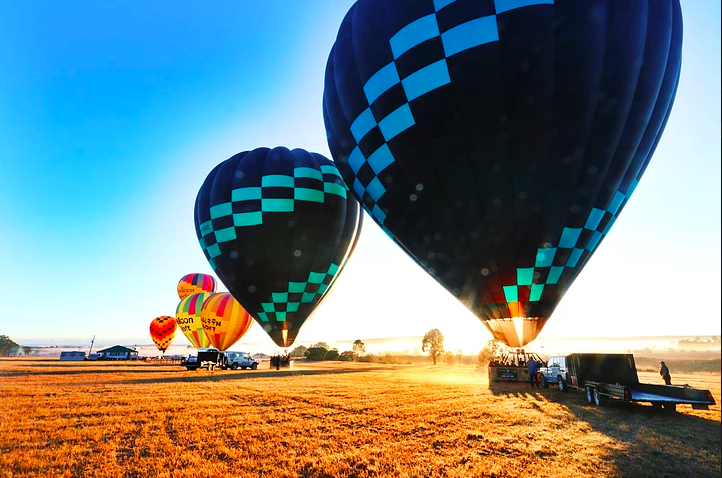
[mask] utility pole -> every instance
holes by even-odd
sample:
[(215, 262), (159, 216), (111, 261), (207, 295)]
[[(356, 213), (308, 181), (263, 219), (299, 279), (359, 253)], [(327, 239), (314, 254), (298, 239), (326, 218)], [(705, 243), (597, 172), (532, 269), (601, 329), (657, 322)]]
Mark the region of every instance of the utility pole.
[(92, 346), (93, 348), (94, 341), (96, 338), (95, 334), (92, 338), (88, 355), (91, 355), (92, 351)]

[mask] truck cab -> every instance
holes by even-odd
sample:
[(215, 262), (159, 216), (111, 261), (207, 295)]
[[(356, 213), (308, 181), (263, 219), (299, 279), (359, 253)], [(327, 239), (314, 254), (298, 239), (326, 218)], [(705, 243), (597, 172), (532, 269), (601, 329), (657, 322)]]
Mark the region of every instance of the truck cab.
[(249, 368), (253, 370), (256, 370), (258, 366), (258, 362), (252, 358), (250, 354), (246, 352), (239, 352), (227, 351), (222, 353), (226, 356), (227, 365), (225, 365), (233, 370), (235, 370), (240, 367), (243, 371)]
[(570, 383), (568, 373), (567, 356), (553, 356), (549, 358), (547, 366), (540, 367), (539, 371), (540, 375), (540, 383), (545, 388), (549, 388), (550, 385), (554, 385), (561, 391), (566, 392)]

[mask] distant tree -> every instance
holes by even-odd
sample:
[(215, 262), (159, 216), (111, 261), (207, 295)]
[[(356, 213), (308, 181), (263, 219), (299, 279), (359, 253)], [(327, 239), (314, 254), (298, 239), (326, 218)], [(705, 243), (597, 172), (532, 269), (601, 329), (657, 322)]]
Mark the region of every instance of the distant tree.
[(341, 361), (354, 361), (356, 358), (356, 354), (352, 351), (344, 351), (339, 355), (338, 360)]
[(6, 335), (0, 335), (0, 356), (9, 356), (14, 354), (20, 346), (12, 340)]
[(311, 345), (310, 349), (311, 348), (322, 348), (326, 350), (330, 350), (332, 348), (325, 342), (318, 342), (318, 343)]
[(339, 356), (339, 352), (337, 348), (333, 348), (329, 350), (328, 350), (325, 355), (324, 360), (337, 360)]
[(478, 354), (477, 359), (479, 365), (483, 366), (487, 366), (491, 360), (497, 357), (501, 354), (503, 348), (501, 343), (495, 339), (487, 341), (485, 345), (482, 349)]
[(328, 349), (321, 347), (311, 347), (306, 350), (305, 355), (309, 360), (318, 361), (325, 360)]
[(462, 350), (459, 348), (458, 350), (457, 348), (457, 354), (458, 364), (460, 367), (461, 363), (461, 360), (463, 356)]
[(24, 355), (28, 356), (31, 354), (32, 348), (33, 347), (27, 346), (23, 346), (22, 348)]
[(305, 353), (308, 349), (308, 348), (302, 345), (299, 345), (291, 351), (290, 356), (295, 358), (304, 357)]
[(450, 351), (446, 351), (444, 354), (444, 358), (447, 365), (453, 365), (455, 360), (454, 353)]
[(422, 352), (428, 352), (435, 366), (437, 362), (437, 358), (444, 353), (444, 335), (437, 329), (432, 329), (425, 334), (422, 341)]
[(358, 339), (353, 342), (352, 350), (356, 357), (358, 357), (362, 356), (366, 354), (365, 344), (359, 339)]

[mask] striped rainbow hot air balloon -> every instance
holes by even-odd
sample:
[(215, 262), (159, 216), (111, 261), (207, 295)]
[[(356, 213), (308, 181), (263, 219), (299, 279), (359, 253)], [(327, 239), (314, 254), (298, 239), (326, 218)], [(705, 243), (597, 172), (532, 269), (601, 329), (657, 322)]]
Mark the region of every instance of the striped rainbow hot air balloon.
[(181, 331), (188, 339), (195, 348), (204, 348), (209, 347), (210, 343), (203, 329), (201, 319), (201, 311), (204, 301), (213, 293), (207, 292), (203, 292), (190, 295), (181, 300), (176, 311), (176, 321)]
[(193, 294), (205, 292), (214, 293), (217, 289), (217, 280), (213, 277), (209, 275), (200, 273), (187, 274), (178, 282), (177, 289), (178, 295), (181, 300)]
[(238, 341), (250, 328), (253, 322), (253, 318), (233, 297), (229, 292), (211, 294), (204, 302), (201, 311), (201, 321), (204, 332), (213, 346), (220, 350), (226, 350)]

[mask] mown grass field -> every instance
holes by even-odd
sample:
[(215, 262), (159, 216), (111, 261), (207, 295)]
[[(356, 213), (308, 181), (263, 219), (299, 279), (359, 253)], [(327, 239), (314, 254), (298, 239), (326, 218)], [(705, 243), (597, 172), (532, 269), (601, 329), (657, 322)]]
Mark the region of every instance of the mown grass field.
[[(674, 381), (712, 390), (718, 405), (705, 412), (681, 405), (677, 414), (656, 410), (649, 406), (620, 404), (600, 409), (586, 404), (581, 393), (562, 393), (553, 389), (533, 390), (523, 384), (488, 384), (486, 370), (467, 366), (398, 365), (339, 363), (296, 364), (292, 370), (189, 372), (177, 366), (111, 362), (62, 362), (46, 359), (0, 359), (0, 478), (40, 477), (269, 477), (307, 478), (356, 477), (719, 477), (721, 470), (720, 375), (673, 375)], [(657, 374), (640, 372), (643, 381), (660, 383)]]

